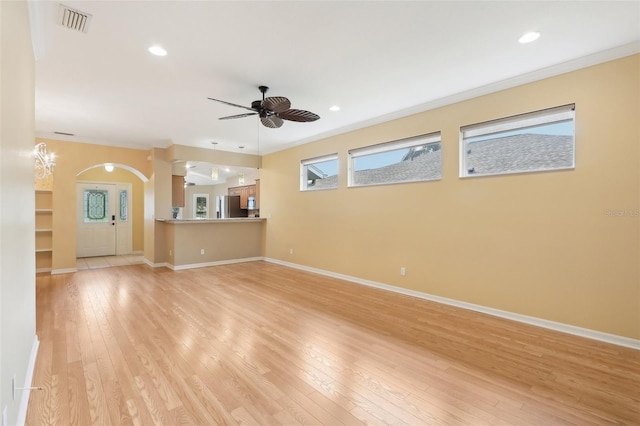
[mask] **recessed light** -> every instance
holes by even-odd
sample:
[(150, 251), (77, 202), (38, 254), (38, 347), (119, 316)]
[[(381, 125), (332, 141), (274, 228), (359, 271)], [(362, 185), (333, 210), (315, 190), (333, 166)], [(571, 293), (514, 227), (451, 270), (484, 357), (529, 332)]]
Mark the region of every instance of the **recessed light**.
[(165, 56), (167, 55), (167, 51), (163, 48), (161, 46), (155, 45), (148, 48), (149, 52), (157, 56)]
[(518, 41), (523, 44), (532, 42), (536, 40), (541, 36), (540, 32), (534, 31), (526, 33), (519, 38)]
[(335, 112), (340, 111), (340, 106), (336, 105), (334, 105), (329, 108), (330, 111), (334, 111)]

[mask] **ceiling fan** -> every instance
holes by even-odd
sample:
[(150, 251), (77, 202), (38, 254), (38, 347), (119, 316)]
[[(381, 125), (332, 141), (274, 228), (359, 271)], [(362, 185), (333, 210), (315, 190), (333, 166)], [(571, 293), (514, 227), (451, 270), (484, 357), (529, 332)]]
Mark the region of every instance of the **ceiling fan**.
[(253, 112), (223, 117), (218, 119), (222, 120), (240, 118), (255, 115), (259, 115), (261, 122), (265, 127), (274, 128), (280, 128), (283, 124), (283, 120), (302, 122), (311, 122), (321, 118), (316, 114), (305, 110), (291, 109), (291, 102), (285, 97), (278, 96), (265, 98), (265, 93), (270, 89), (266, 86), (258, 86), (259, 89), (262, 94), (262, 100), (253, 101), (250, 107), (236, 104), (212, 98), (208, 99), (232, 106), (242, 108)]

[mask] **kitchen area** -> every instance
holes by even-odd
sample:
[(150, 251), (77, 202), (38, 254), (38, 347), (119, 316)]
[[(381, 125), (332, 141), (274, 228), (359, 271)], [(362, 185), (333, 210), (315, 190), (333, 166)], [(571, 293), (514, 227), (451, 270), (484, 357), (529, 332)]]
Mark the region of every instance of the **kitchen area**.
[(169, 218), (155, 219), (162, 231), (155, 235), (161, 237), (156, 247), (161, 250), (167, 250), (166, 266), (175, 270), (257, 260), (261, 259), (264, 218), (260, 218), (260, 177), (258, 168), (250, 167), (222, 165), (208, 162), (190, 161), (174, 161), (172, 165), (171, 187), (172, 205)]

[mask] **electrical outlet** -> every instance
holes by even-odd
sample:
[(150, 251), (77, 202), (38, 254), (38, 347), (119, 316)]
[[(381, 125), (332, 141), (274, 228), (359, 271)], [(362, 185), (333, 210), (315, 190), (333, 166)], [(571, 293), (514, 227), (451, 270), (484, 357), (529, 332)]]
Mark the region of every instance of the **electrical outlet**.
[(200, 252), (201, 255), (204, 255), (205, 253), (205, 249), (201, 249)]
[(405, 267), (401, 267), (400, 270), (400, 274), (401, 276), (405, 276), (406, 274), (406, 269)]
[(290, 248), (289, 253), (290, 254), (292, 255), (293, 253), (293, 248)]

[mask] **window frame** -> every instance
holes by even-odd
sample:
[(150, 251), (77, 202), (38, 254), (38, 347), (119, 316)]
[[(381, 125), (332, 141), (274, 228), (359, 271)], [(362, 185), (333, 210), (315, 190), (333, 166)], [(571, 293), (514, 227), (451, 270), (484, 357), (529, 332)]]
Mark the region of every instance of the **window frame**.
[(364, 184), (359, 184), (355, 183), (355, 169), (354, 160), (361, 157), (404, 149), (417, 147), (434, 144), (440, 144), (440, 151), (443, 151), (442, 136), (441, 131), (428, 133), (381, 143), (352, 149), (348, 150), (348, 188), (364, 187), (399, 184), (442, 180), (442, 158), (440, 162), (440, 177), (429, 179), (418, 179), (394, 181)]
[[(572, 170), (576, 168), (575, 113), (575, 102), (558, 106), (495, 119), (463, 126), (460, 127), (459, 138), (459, 178), (468, 178), (542, 172)], [(482, 136), (489, 136), (511, 131), (515, 131), (547, 125), (571, 121), (572, 125), (572, 152), (571, 165), (566, 167), (554, 167), (519, 170), (491, 173), (470, 174), (467, 163), (468, 149), (466, 139)]]
[[(329, 190), (337, 189), (339, 186), (339, 179), (340, 169), (339, 158), (338, 153), (335, 153), (304, 159), (300, 161), (300, 191), (305, 192)], [(328, 161), (333, 161), (336, 161), (336, 187), (317, 188), (309, 187), (308, 185), (307, 172), (307, 168), (311, 165)]]

